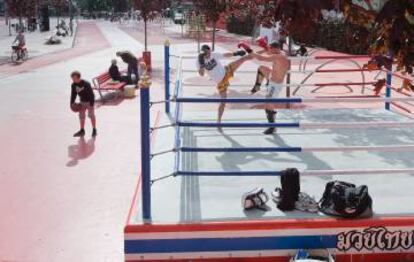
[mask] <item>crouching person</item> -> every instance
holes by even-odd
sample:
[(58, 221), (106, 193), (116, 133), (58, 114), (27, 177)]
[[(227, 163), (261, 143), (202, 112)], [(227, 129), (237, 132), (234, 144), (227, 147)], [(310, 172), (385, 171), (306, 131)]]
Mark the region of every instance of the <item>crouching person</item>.
[[(71, 87), (71, 93), (70, 104), (72, 111), (79, 113), (80, 130), (74, 134), (74, 137), (83, 137), (85, 134), (85, 125), (86, 111), (91, 122), (93, 129), (92, 133), (92, 137), (95, 137), (97, 135), (96, 124), (96, 120), (94, 110), (95, 97), (90, 83), (82, 79), (80, 72), (76, 71), (71, 73), (72, 84)], [(75, 103), (76, 99), (79, 95), (80, 103)]]

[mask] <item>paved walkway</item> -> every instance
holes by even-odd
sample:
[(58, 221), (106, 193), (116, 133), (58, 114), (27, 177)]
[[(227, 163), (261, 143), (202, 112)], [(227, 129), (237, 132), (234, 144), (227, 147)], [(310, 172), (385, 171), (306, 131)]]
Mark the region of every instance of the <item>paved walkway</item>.
[[(38, 31), (32, 32), (25, 32), (25, 36), (30, 59), (32, 58), (60, 51), (71, 48), (73, 44), (74, 36), (61, 37), (62, 43), (58, 45), (45, 45), (45, 39), (54, 33), (54, 29), (57, 23), (57, 18), (51, 18), (50, 21), (51, 30), (47, 32), (42, 32)], [(0, 20), (0, 64), (11, 63), (11, 45), (14, 40), (16, 36), (16, 31), (12, 28), (10, 28), (6, 25), (4, 20)], [(11, 24), (18, 22), (15, 20), (11, 20)], [(65, 19), (66, 23), (69, 24), (69, 19)], [(76, 30), (76, 23), (74, 23), (75, 32)]]

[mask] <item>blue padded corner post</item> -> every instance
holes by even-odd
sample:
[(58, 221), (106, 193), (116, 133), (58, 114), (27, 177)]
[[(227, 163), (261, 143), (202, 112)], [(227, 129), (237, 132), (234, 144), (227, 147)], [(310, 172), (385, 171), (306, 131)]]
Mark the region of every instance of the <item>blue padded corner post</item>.
[(142, 216), (144, 223), (149, 223), (151, 220), (151, 180), (150, 157), (150, 92), (149, 90), (151, 83), (147, 76), (144, 80), (142, 77), (140, 84), (140, 104), (141, 126), (141, 164), (142, 204)]
[[(387, 98), (391, 98), (391, 94), (392, 88), (391, 90), (392, 82), (392, 73), (388, 71), (386, 77), (386, 88), (385, 97)], [(385, 108), (386, 110), (390, 110), (391, 106), (391, 103), (389, 102), (385, 102)]]
[(164, 62), (165, 86), (165, 102), (166, 100), (165, 107), (165, 111), (168, 115), (170, 112), (170, 101), (169, 103), (170, 97), (170, 44), (169, 40), (166, 40), (164, 44)]
[[(391, 64), (391, 68), (385, 68), (387, 69), (386, 82), (386, 88), (385, 97), (387, 98), (391, 98), (392, 86), (392, 62)], [(386, 102), (385, 104), (385, 108), (386, 110), (390, 110), (391, 108), (391, 104), (390, 102)], [(390, 57), (392, 61), (393, 58), (393, 54), (391, 50), (389, 53), (389, 57)]]

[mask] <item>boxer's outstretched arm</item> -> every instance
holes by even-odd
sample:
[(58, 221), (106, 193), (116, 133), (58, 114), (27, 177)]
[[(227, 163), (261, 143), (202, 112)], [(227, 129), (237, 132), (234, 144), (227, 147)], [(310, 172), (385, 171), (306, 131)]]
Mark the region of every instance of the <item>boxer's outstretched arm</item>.
[(275, 60), (276, 58), (276, 56), (274, 55), (268, 56), (264, 56), (260, 54), (256, 53), (252, 53), (252, 57), (257, 60), (267, 62), (271, 62)]
[(222, 55), (224, 56), (222, 57), (229, 58), (234, 56), (233, 53), (223, 53)]

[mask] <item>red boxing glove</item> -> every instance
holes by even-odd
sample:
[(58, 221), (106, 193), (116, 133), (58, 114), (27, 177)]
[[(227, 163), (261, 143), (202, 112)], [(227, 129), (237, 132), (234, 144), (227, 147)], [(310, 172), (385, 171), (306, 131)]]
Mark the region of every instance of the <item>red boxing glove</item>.
[(256, 42), (256, 44), (262, 48), (267, 49), (268, 45), (267, 40), (265, 37), (261, 37), (257, 38), (255, 42)]
[(249, 54), (253, 52), (253, 51), (248, 44), (244, 42), (240, 42), (238, 45), (238, 48), (244, 49), (248, 54), (249, 52)]

